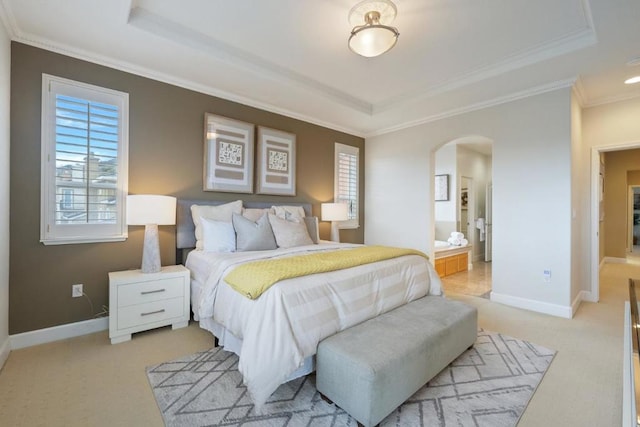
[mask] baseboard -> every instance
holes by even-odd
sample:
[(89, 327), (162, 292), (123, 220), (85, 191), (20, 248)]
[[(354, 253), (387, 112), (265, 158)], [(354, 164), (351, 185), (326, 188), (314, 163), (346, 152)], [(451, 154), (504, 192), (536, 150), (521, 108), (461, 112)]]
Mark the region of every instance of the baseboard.
[(594, 297), (592, 292), (590, 291), (583, 290), (581, 293), (582, 295), (582, 301), (597, 303), (598, 302)]
[(593, 302), (592, 299), (592, 295), (590, 291), (581, 290), (578, 294), (572, 303), (571, 310), (572, 308), (572, 315), (571, 317), (575, 316), (575, 314), (577, 311), (582, 301), (586, 301)]
[(11, 348), (13, 350), (32, 346), (65, 339), (76, 337), (101, 331), (108, 329), (108, 317), (99, 318), (57, 326), (13, 335), (10, 336)]
[(515, 307), (550, 315), (569, 319), (572, 318), (572, 307), (554, 304), (528, 299), (502, 294), (491, 292), (490, 300), (496, 302)]
[(3, 367), (9, 355), (11, 350), (10, 343), (10, 339), (8, 336), (0, 346), (0, 370)]
[(603, 263), (620, 263), (624, 264), (627, 263), (627, 259), (626, 258), (612, 257), (604, 257), (603, 261), (605, 262)]

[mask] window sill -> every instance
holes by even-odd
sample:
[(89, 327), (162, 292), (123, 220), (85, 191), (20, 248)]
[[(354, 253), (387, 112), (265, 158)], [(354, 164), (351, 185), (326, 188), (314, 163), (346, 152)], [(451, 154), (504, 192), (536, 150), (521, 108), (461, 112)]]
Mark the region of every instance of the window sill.
[(46, 246), (58, 245), (73, 244), (98, 243), (111, 242), (117, 242), (126, 241), (128, 236), (126, 235), (120, 235), (122, 236), (106, 237), (97, 237), (75, 238), (42, 239), (39, 241)]

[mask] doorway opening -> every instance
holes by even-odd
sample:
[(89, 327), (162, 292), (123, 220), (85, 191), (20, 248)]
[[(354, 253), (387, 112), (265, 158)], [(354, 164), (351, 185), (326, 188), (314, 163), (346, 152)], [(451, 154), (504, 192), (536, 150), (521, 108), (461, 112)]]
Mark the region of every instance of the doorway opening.
[[(490, 298), (492, 279), (491, 247), (492, 243), (492, 226), (491, 222), (492, 198), (492, 141), (484, 137), (472, 136), (454, 140), (444, 145), (434, 153), (435, 164), (434, 171), (437, 184), (434, 205), (434, 262), (436, 269), (442, 280), (445, 293), (453, 293)], [(441, 186), (444, 181), (447, 188), (445, 192)]]
[(634, 258), (640, 258), (640, 185), (630, 185), (629, 188), (628, 213), (627, 217), (628, 221), (627, 227), (628, 231), (627, 236), (627, 250), (630, 256)]

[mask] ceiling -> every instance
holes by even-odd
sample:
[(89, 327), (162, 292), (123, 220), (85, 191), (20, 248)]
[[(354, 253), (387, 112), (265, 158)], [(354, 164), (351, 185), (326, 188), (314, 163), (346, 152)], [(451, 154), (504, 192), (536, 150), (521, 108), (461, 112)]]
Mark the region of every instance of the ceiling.
[(640, 1), (628, 0), (396, 0), (398, 15), (393, 25), (401, 31), (398, 43), (391, 51), (377, 58), (364, 58), (352, 53), (346, 45), (350, 30), (348, 12), (358, 0), (303, 1), (299, 0), (46, 0), (1, 0), (0, 15), (13, 40), (69, 55), (362, 136), (371, 136), (563, 87), (574, 86), (584, 107), (640, 96), (640, 85), (623, 85), (625, 78), (640, 74), (640, 65), (628, 65), (640, 61)]

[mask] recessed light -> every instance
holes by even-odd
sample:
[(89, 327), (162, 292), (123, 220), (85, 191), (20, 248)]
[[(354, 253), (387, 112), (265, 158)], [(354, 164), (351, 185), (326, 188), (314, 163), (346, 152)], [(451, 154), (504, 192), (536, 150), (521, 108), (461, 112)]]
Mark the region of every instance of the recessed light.
[(640, 76), (637, 76), (630, 78), (624, 81), (626, 82), (623, 83), (628, 84), (632, 84), (639, 83), (640, 81)]

